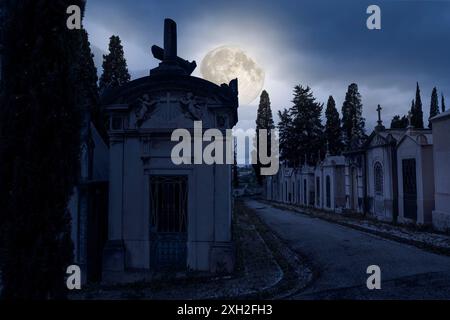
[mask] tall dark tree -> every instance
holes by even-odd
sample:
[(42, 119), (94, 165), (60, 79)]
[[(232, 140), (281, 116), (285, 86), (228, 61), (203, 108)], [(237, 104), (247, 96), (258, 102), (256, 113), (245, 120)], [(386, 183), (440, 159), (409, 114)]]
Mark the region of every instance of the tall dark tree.
[(2, 47), (4, 36), (6, 21), (8, 15), (9, 9), (13, 0), (4, 0), (0, 1), (0, 94), (1, 94), (3, 86), (3, 71), (2, 73), (3, 68), (1, 67), (4, 63), (4, 57), (2, 53)]
[(80, 65), (83, 39), (82, 33), (77, 30), (70, 31), (66, 26), (66, 9), (71, 5), (78, 5), (84, 10), (85, 0), (15, 0), (11, 6), (10, 17), (5, 32), (4, 56), (7, 61), (4, 66), (5, 83), (0, 108), (0, 213), (3, 217), (5, 256), (2, 273), (3, 297), (7, 299), (41, 299), (64, 298), (66, 294), (65, 281), (65, 272), (68, 265), (73, 264), (73, 250), (70, 238), (70, 217), (67, 207), (73, 188), (78, 176), (81, 117), (81, 107), (86, 97), (82, 93), (87, 88), (81, 82), (84, 65)]
[(391, 123), (390, 128), (393, 129), (404, 129), (408, 127), (408, 117), (406, 116), (395, 115), (392, 120)]
[(254, 170), (256, 175), (257, 181), (260, 185), (262, 184), (261, 169), (263, 166), (260, 161), (259, 155), (260, 145), (260, 130), (264, 129), (267, 130), (267, 151), (270, 156), (271, 150), (271, 130), (275, 128), (273, 118), (269, 94), (264, 90), (260, 96), (260, 100), (259, 107), (257, 113), (256, 125), (255, 148), (257, 152), (257, 163), (253, 165)]
[(414, 101), (414, 103), (411, 109), (412, 118), (411, 119), (411, 125), (415, 128), (420, 129), (424, 129), (423, 112), (422, 106), (421, 95), (419, 85), (419, 83), (417, 83), (416, 90), (416, 97)]
[[(4, 0), (0, 2), (0, 104), (2, 103), (3, 99), (4, 87), (4, 68), (1, 67), (5, 64), (5, 58), (3, 50), (4, 49), (5, 29), (8, 16), (9, 18), (10, 7), (13, 0)], [(5, 215), (0, 211), (0, 271), (1, 269), (2, 258), (1, 258), (4, 246), (4, 239), (3, 241), (4, 232), (2, 229), (5, 223), (4, 222)], [(0, 136), (0, 156), (2, 147), (1, 134)], [(1, 123), (0, 125), (0, 134), (1, 132)], [(1, 173), (1, 166), (0, 164), (0, 175)], [(2, 109), (1, 105), (0, 106), (0, 110)], [(1, 189), (1, 183), (0, 185), (0, 191)], [(0, 162), (1, 164), (1, 157)], [(1, 114), (0, 117), (1, 120)], [(1, 201), (1, 195), (0, 198)]]
[[(412, 125), (413, 123), (412, 119), (413, 115), (413, 111), (415, 107), (415, 100), (413, 99), (411, 103), (411, 108), (409, 113), (407, 114), (410, 115), (411, 115), (411, 120), (409, 120), (408, 121), (408, 125)], [(409, 121), (411, 121), (411, 123), (409, 123)]]
[(124, 51), (119, 36), (112, 35), (110, 39), (109, 48), (109, 54), (103, 56), (103, 73), (100, 79), (100, 91), (102, 92), (109, 88), (115, 88), (123, 85), (130, 81), (130, 75), (127, 67), (127, 63), (124, 55)]
[(445, 95), (441, 94), (441, 108), (442, 112), (445, 112), (446, 111), (445, 100), (444, 96)]
[(341, 123), (338, 111), (337, 111), (335, 102), (334, 97), (330, 96), (327, 103), (326, 114), (325, 136), (330, 154), (335, 155), (340, 154), (343, 150)]
[(281, 110), (283, 111), (278, 111), (279, 121), (277, 126), (278, 128), (279, 138), (280, 160), (289, 162), (291, 159), (295, 159), (295, 152), (293, 143), (292, 138), (293, 125), (291, 117), (288, 109)]
[[(430, 115), (429, 119), (433, 118), (434, 117), (439, 114), (440, 110), (439, 112), (438, 98), (437, 89), (435, 86), (432, 91), (430, 107)], [(429, 121), (428, 128), (432, 129), (432, 125), (431, 121)]]
[(299, 85), (294, 88), (293, 106), (290, 110), (289, 113), (292, 120), (292, 132), (290, 136), (290, 142), (294, 149), (293, 157), (289, 161), (289, 162), (299, 166), (301, 156), (307, 156), (310, 163), (313, 164), (318, 160), (319, 153), (324, 153), (325, 149), (325, 140), (323, 136), (323, 127), (321, 119), (323, 104), (317, 102), (310, 88)]
[(348, 88), (345, 99), (342, 109), (342, 117), (343, 115), (342, 124), (344, 147), (347, 150), (356, 149), (362, 146), (365, 141), (367, 137), (365, 131), (365, 120), (362, 116), (362, 110), (363, 106), (361, 100), (361, 96), (358, 90), (357, 84), (353, 83)]
[[(79, 93), (85, 101), (81, 102), (85, 105), (85, 110), (83, 110), (83, 122), (92, 122), (95, 126), (105, 141), (108, 139), (106, 121), (107, 123), (107, 117), (100, 104), (97, 71), (94, 61), (94, 56), (91, 50), (86, 30), (83, 29), (79, 31), (81, 39), (81, 48), (79, 54), (79, 69), (80, 85), (83, 85), (82, 95)], [(84, 125), (86, 128), (86, 123)]]

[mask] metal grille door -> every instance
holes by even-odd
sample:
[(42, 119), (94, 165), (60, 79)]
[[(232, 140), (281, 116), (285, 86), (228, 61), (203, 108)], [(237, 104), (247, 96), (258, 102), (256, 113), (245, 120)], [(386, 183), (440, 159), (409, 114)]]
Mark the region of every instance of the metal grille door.
[(186, 176), (153, 176), (150, 178), (151, 228), (150, 238), (151, 242), (151, 267), (156, 270), (173, 271), (178, 270), (182, 270), (186, 268), (187, 251), (186, 245), (187, 239), (187, 199), (188, 193)]
[(415, 159), (406, 159), (402, 161), (403, 184), (404, 200), (404, 216), (409, 219), (417, 220), (417, 190), (416, 167), (416, 163)]

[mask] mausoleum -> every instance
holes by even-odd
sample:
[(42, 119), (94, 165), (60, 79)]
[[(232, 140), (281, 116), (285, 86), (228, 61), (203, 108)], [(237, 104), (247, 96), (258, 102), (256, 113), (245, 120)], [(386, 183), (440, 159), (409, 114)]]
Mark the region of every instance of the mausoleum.
[(225, 134), (225, 130), (233, 127), (237, 122), (238, 97), (237, 80), (220, 86), (191, 75), (196, 66), (195, 62), (189, 62), (177, 57), (176, 23), (168, 18), (165, 22), (164, 49), (153, 45), (152, 51), (155, 58), (161, 60), (159, 66), (151, 71), (149, 76), (135, 80), (103, 96), (103, 103), (109, 115), (110, 160), (108, 237), (104, 252), (103, 275), (105, 281), (132, 281), (139, 280), (155, 272), (181, 271), (230, 272), (233, 268), (233, 248), (231, 234), (232, 212), (231, 166), (224, 164), (189, 164), (175, 165), (171, 158), (172, 149), (178, 142), (172, 141), (171, 136), (175, 129), (186, 129), (191, 133), (192, 139), (204, 134), (194, 130), (194, 121), (202, 121), (203, 130), (214, 128)]
[(398, 143), (397, 150), (397, 158), (399, 199), (398, 203), (399, 209), (399, 214), (398, 221), (401, 223), (410, 223), (422, 225), (427, 224), (431, 224), (432, 218), (432, 212), (434, 208), (434, 183), (433, 160), (433, 136), (431, 130), (415, 130), (410, 127)]
[(435, 197), (435, 208), (432, 214), (432, 223), (435, 228), (442, 231), (450, 231), (450, 143), (449, 139), (450, 135), (450, 109), (432, 119), (433, 133), (433, 148)]

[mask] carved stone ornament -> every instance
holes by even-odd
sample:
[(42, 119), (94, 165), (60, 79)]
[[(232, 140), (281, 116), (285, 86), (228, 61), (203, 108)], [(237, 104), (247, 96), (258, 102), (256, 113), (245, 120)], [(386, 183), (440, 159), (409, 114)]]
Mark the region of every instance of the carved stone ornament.
[(155, 106), (158, 102), (157, 100), (153, 100), (148, 94), (144, 94), (143, 96), (139, 98), (136, 102), (135, 112), (136, 122), (136, 126), (139, 127), (147, 120), (151, 117), (152, 113), (154, 112)]
[(193, 93), (188, 92), (185, 98), (181, 98), (179, 101), (181, 105), (183, 112), (187, 113), (192, 120), (201, 120), (203, 116), (202, 106), (206, 106), (206, 101), (201, 101), (203, 100), (198, 98), (193, 95)]

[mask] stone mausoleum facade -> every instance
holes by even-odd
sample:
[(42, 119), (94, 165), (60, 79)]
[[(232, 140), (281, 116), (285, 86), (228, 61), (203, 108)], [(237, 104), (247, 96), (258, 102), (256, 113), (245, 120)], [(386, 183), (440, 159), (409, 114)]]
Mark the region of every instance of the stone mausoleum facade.
[[(324, 160), (313, 166), (305, 164), (298, 168), (290, 168), (283, 166), (278, 174), (272, 177), (267, 177), (265, 194), (268, 200), (293, 204), (320, 209), (337, 213), (348, 212), (367, 214), (379, 220), (405, 224), (432, 225), (435, 229), (448, 232), (450, 228), (450, 168), (450, 145), (448, 141), (450, 134), (450, 111), (445, 112), (432, 119), (433, 129), (415, 129), (410, 125), (404, 129), (386, 129), (381, 120), (381, 107), (378, 106), (378, 124), (363, 146), (357, 150), (348, 151), (339, 156), (327, 154)], [(308, 178), (308, 172), (315, 172), (315, 179)], [(315, 202), (309, 200), (315, 198)]]
[(110, 161), (108, 235), (103, 257), (103, 281), (119, 282), (140, 280), (156, 272), (200, 271), (211, 272), (224, 272), (233, 270), (234, 258), (231, 234), (232, 210), (231, 165), (186, 164), (175, 165), (171, 158), (172, 149), (179, 142), (170, 140), (175, 129), (188, 129), (193, 139), (204, 134), (194, 130), (194, 122), (201, 121), (203, 130), (214, 128), (222, 132), (233, 127), (237, 122), (238, 95), (237, 80), (220, 86), (190, 75), (196, 66), (195, 62), (189, 62), (177, 57), (176, 24), (171, 20), (165, 20), (165, 30), (164, 49), (154, 46), (152, 50), (155, 57), (161, 61), (160, 66), (150, 71), (150, 76), (138, 79), (104, 95), (103, 102), (109, 116)]

